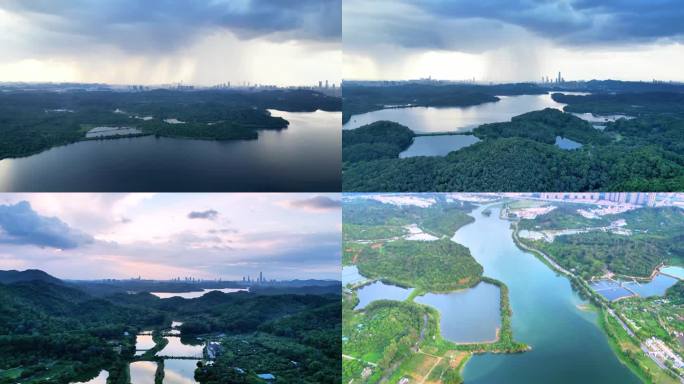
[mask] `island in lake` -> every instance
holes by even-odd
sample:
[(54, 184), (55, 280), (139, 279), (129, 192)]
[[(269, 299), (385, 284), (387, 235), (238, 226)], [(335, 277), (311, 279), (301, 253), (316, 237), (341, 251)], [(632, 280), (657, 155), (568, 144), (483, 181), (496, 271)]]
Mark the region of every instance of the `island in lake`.
[(684, 233), (684, 201), (680, 196), (651, 193), (597, 193), (457, 194), (416, 193), (412, 194), (345, 194), (343, 200), (343, 292), (342, 333), (343, 383), (416, 382), (447, 383), (521, 383), (542, 382), (565, 383), (640, 383), (677, 383), (683, 376), (684, 336), (684, 304), (681, 299), (684, 274), (680, 234)]
[(684, 86), (678, 83), (611, 81), (585, 81), (499, 84), (487, 85), (431, 80), (410, 81), (346, 81), (343, 85), (343, 190), (348, 192), (485, 191), (627, 191), (631, 190), (676, 191), (684, 188)]
[(123, 384), (200, 383), (204, 384), (285, 382), (292, 383), (340, 383), (340, 281), (322, 280), (273, 281), (260, 277), (248, 281), (171, 280), (167, 281), (133, 279), (129, 280), (64, 281), (39, 270), (0, 271), (0, 383), (64, 383)]
[(340, 139), (339, 126), (341, 99), (320, 89), (263, 87), (216, 88), (170, 87), (120, 87), (98, 84), (0, 84), (0, 133), (3, 138), (0, 145), (0, 191), (259, 191), (340, 191)]

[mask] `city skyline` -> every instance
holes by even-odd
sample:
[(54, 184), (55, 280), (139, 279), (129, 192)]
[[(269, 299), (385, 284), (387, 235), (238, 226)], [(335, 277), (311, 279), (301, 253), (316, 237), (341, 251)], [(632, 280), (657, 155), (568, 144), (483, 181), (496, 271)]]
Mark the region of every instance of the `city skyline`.
[(272, 279), (282, 280), (301, 279), (339, 279), (341, 247), (340, 228), (341, 213), (338, 194), (132, 194), (4, 194), (0, 199), (0, 270), (40, 269), (62, 279), (126, 279), (139, 276), (144, 279), (169, 280), (183, 275), (209, 280), (217, 279), (238, 281), (248, 274), (254, 276), (260, 272)]
[[(0, 54), (0, 81), (63, 82), (76, 82), (141, 85), (182, 83), (208, 86), (232, 81), (271, 84), (282, 86), (312, 85), (323, 77), (339, 83), (341, 60), (341, 8), (339, 0), (285, 2), (268, 0), (252, 0), (200, 2), (156, 0), (142, 3), (132, 0), (105, 4), (90, 0), (80, 0), (72, 3), (28, 2), (11, 0), (0, 3), (0, 43), (4, 48)], [(272, 71), (274, 65), (278, 65), (279, 71)]]
[(657, 8), (646, 2), (613, 3), (595, 0), (512, 3), (498, 0), (478, 3), (460, 1), (423, 0), (419, 1), (376, 1), (371, 3), (351, 0), (343, 2), (343, 78), (363, 80), (405, 80), (431, 77), (446, 80), (475, 80), (479, 82), (502, 82), (539, 81), (541, 76), (553, 76), (559, 71), (567, 74), (566, 81), (593, 79), (683, 81), (684, 76), (676, 69), (684, 65), (684, 28), (678, 21), (684, 11), (677, 1), (662, 1)]

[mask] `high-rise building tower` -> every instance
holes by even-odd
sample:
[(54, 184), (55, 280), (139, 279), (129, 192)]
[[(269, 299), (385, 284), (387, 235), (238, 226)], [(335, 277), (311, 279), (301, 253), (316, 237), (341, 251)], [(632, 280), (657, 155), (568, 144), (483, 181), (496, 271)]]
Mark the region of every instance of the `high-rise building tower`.
[(558, 74), (557, 83), (560, 84), (562, 80), (561, 73), (559, 70)]
[(322, 88), (322, 81), (319, 80), (318, 84), (318, 88)]
[(263, 275), (261, 271), (259, 274), (259, 283), (263, 283)]
[(328, 80), (326, 80), (325, 83), (325, 88), (327, 89), (329, 87), (328, 84)]

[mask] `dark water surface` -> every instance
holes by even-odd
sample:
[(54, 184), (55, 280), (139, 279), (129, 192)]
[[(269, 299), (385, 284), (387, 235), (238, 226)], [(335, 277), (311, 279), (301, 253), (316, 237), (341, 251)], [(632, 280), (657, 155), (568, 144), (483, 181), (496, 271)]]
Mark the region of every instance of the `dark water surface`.
[(144, 137), (81, 142), (55, 148), (24, 158), (0, 160), (0, 191), (87, 191), (98, 192), (233, 191), (306, 191), (310, 192), (341, 191), (341, 113), (318, 111), (309, 113), (272, 111), (273, 116), (281, 116), (290, 122), (289, 128), (280, 130), (261, 130), (257, 140), (218, 141)]

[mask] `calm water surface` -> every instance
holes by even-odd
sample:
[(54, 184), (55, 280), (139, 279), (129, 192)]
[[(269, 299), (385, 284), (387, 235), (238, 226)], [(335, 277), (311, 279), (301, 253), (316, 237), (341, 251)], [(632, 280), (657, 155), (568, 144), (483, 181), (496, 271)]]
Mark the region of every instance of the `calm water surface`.
[(413, 142), (409, 148), (399, 154), (400, 159), (401, 158), (420, 156), (444, 156), (450, 152), (455, 151), (473, 144), (481, 140), (472, 135), (441, 135), (439, 136), (423, 136), (415, 137)]
[(130, 375), (132, 384), (155, 384), (155, 375), (157, 368), (157, 362), (141, 361), (130, 363)]
[(348, 284), (354, 284), (366, 280), (358, 271), (357, 265), (352, 265), (350, 266), (343, 266), (342, 271), (342, 285), (345, 286)]
[(174, 359), (164, 359), (164, 374), (165, 372), (163, 383), (166, 384), (193, 384), (198, 382), (194, 380), (194, 373), (198, 360)]
[(467, 132), (482, 124), (487, 123), (510, 121), (511, 117), (532, 111), (548, 108), (562, 109), (565, 104), (555, 102), (549, 94), (539, 95), (498, 96), (501, 100), (497, 102), (491, 102), (469, 107), (421, 107), (386, 109), (352, 116), (348, 122), (344, 124), (343, 129), (352, 129), (381, 120), (389, 120), (402, 124), (419, 133), (440, 132)]
[(182, 357), (203, 358), (203, 353), (204, 343), (199, 343), (194, 345), (186, 343), (179, 337), (168, 336), (164, 338), (168, 340), (168, 343), (162, 350), (157, 353), (157, 356), (174, 357)]
[(562, 149), (568, 150), (572, 150), (577, 149), (582, 147), (582, 144), (573, 140), (565, 138), (561, 136), (556, 136), (555, 143), (555, 145)]
[(434, 307), (440, 312), (440, 322), (441, 334), (445, 339), (459, 343), (486, 342), (495, 340), (497, 330), (500, 326), (500, 290), (496, 285), (481, 283), (472, 288), (443, 294), (429, 293), (423, 296), (416, 297), (414, 301)]
[(379, 281), (365, 286), (357, 290), (359, 301), (358, 305), (354, 308), (355, 310), (362, 309), (374, 300), (392, 300), (403, 301), (409, 296), (413, 289), (414, 288), (404, 288), (383, 283)]
[(661, 296), (665, 294), (667, 289), (675, 284), (678, 280), (672, 277), (658, 274), (650, 281), (646, 283), (642, 282), (633, 282), (625, 283), (625, 286), (639, 295), (643, 297), (657, 296)]
[(77, 382), (73, 384), (79, 384), (83, 383), (88, 384), (106, 384), (108, 376), (108, 372), (104, 370), (102, 370), (98, 375), (98, 376), (88, 381), (82, 382)]
[(281, 116), (290, 122), (289, 128), (281, 130), (261, 130), (257, 140), (216, 141), (145, 137), (80, 142), (55, 148), (24, 158), (0, 160), (0, 191), (75, 191), (110, 192), (217, 191), (339, 191), (341, 187), (341, 136), (340, 129), (341, 113), (319, 111), (308, 113), (272, 111), (273, 116)]
[(678, 277), (680, 279), (684, 280), (684, 269), (683, 267), (675, 266), (668, 266), (660, 269), (661, 271), (662, 272), (667, 274), (670, 275)]
[(484, 268), (484, 275), (499, 279), (508, 285), (513, 314), (512, 326), (515, 339), (529, 344), (533, 349), (528, 352), (517, 354), (491, 354), (475, 355), (467, 364), (462, 375), (467, 384), (515, 383), (596, 384), (610, 383), (635, 384), (640, 382), (626, 366), (622, 365), (609, 347), (607, 338), (598, 326), (596, 313), (579, 310), (577, 305), (586, 303), (572, 289), (568, 279), (555, 273), (531, 254), (520, 251), (512, 241), (510, 223), (499, 219), (498, 208), (492, 208), (492, 214), (488, 217), (481, 214), (483, 206), (472, 214), (476, 221), (458, 230), (453, 239), (470, 248), (472, 254)]
[(203, 289), (202, 291), (186, 292), (150, 292), (151, 294), (163, 299), (174, 297), (179, 297), (187, 299), (192, 299), (200, 297), (210, 292), (215, 291), (226, 293), (244, 292), (248, 292), (248, 289), (236, 288), (225, 288), (223, 289)]

